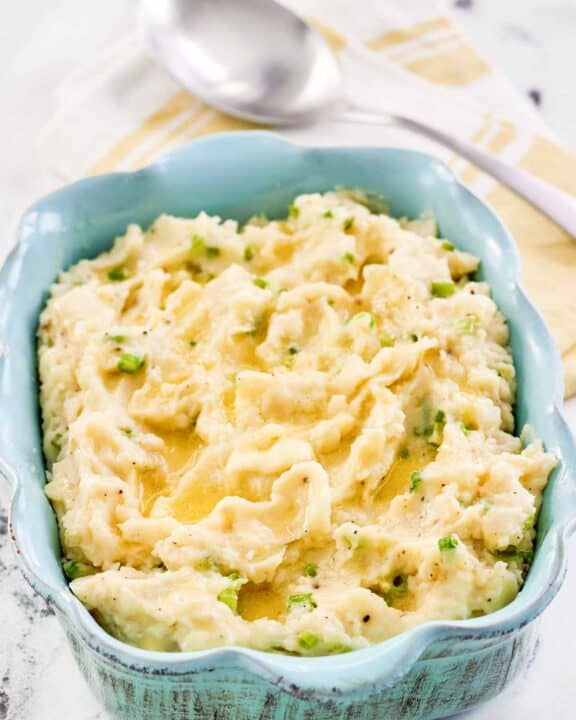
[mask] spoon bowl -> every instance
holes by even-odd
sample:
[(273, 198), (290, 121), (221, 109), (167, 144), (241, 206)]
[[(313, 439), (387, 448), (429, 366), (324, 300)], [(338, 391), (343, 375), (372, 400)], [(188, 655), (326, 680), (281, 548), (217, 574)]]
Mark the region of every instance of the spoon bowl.
[(210, 104), (231, 114), (260, 123), (291, 125), (311, 122), (323, 114), (334, 112), (343, 99), (342, 82), (339, 66), (320, 34), (286, 8), (270, 0), (144, 0), (142, 14), (148, 41), (157, 57), (181, 83)]
[(346, 98), (341, 74), (337, 61), (322, 36), (288, 9), (273, 0), (142, 0), (143, 20), (149, 43), (159, 61), (186, 87), (209, 104), (230, 114), (259, 123), (279, 125), (297, 125), (313, 122), (323, 115), (333, 114), (335, 119), (364, 124), (382, 124), (392, 120), (396, 125), (433, 140), (464, 157), (529, 201), (576, 238), (576, 204), (573, 197), (523, 170), (482, 150), (429, 121), (389, 109), (357, 107)]

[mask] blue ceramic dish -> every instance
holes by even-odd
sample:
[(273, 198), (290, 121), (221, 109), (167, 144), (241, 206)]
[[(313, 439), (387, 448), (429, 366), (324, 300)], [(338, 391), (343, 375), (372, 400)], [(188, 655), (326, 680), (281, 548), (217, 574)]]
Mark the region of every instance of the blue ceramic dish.
[[(562, 366), (550, 334), (518, 284), (519, 262), (513, 242), (500, 222), (482, 202), (463, 187), (446, 166), (431, 157), (407, 150), (379, 148), (343, 148), (311, 149), (294, 146), (272, 134), (243, 132), (216, 136), (189, 144), (140, 172), (112, 174), (84, 180), (40, 200), (23, 217), (18, 244), (0, 274), (0, 337), (5, 352), (0, 357), (0, 469), (15, 487), (11, 513), (11, 532), (22, 570), (33, 587), (54, 606), (90, 685), (112, 715), (123, 720), (188, 720), (192, 718), (268, 719), (435, 718), (450, 715), (494, 696), (528, 664), (535, 646), (535, 621), (560, 588), (566, 568), (566, 540), (576, 524), (576, 448), (562, 415)], [(370, 648), (335, 657), (299, 658), (229, 647), (194, 653), (166, 654), (133, 648), (107, 635), (71, 593), (61, 570), (56, 521), (43, 491), (44, 477), (36, 378), (35, 337), (38, 314), (59, 271), (82, 258), (100, 254), (131, 221), (146, 225), (162, 212), (188, 217), (201, 210), (242, 220), (255, 213), (282, 214), (295, 194), (332, 189), (336, 186), (357, 187), (385, 195), (393, 214), (413, 217), (430, 211), (438, 220), (443, 236), (482, 258), (482, 274), (492, 286), (494, 298), (509, 320), (519, 384), (517, 408), (518, 428), (528, 422), (560, 461), (546, 490), (539, 525), (537, 553), (526, 584), (514, 602), (490, 616), (464, 621), (428, 623)]]

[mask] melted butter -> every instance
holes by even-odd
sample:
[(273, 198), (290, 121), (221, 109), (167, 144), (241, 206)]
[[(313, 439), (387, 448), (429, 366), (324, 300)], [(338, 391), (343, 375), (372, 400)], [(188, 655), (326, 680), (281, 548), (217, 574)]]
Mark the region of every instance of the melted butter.
[(276, 246), (274, 249), (274, 265), (289, 263), (294, 255), (295, 249), (291, 242), (291, 238), (285, 242)]
[(324, 468), (329, 474), (345, 463), (349, 456), (351, 443), (346, 437), (341, 443), (340, 447), (331, 453), (319, 453), (319, 460)]
[(238, 600), (238, 610), (241, 617), (248, 621), (252, 621), (262, 618), (276, 619), (284, 613), (286, 609), (286, 601), (285, 594), (267, 583), (258, 584), (248, 583), (240, 589)]
[(408, 492), (412, 473), (421, 470), (434, 460), (436, 449), (435, 447), (426, 442), (412, 442), (409, 448), (410, 455), (406, 458), (397, 457), (393, 463), (389, 471), (384, 477), (375, 492), (374, 501), (379, 504), (388, 504), (398, 495)]
[(260, 483), (250, 482), (249, 477), (245, 480), (237, 479), (233, 487), (226, 487), (222, 485), (210, 482), (210, 479), (198, 479), (194, 482), (189, 484), (173, 497), (171, 504), (171, 514), (177, 520), (184, 523), (196, 523), (208, 516), (219, 502), (226, 497), (240, 497), (253, 502), (257, 502), (263, 500), (263, 490)]
[[(356, 297), (354, 298), (360, 300), (360, 296), (362, 291), (364, 282), (361, 276), (355, 279), (348, 279), (345, 284), (344, 289), (351, 295)], [(353, 313), (361, 310), (361, 302), (356, 303)]]
[(188, 431), (174, 432), (156, 433), (164, 442), (164, 446), (159, 452), (165, 462), (163, 467), (148, 468), (139, 472), (140, 494), (140, 502), (141, 512), (145, 515), (149, 515), (157, 498), (163, 495), (169, 495), (173, 486), (169, 481), (169, 476), (174, 473), (179, 473), (196, 458), (200, 443), (195, 433)]
[(164, 447), (160, 451), (165, 460), (167, 469), (169, 473), (179, 472), (186, 466), (190, 465), (196, 458), (200, 445), (200, 441), (196, 433), (190, 430), (185, 431), (163, 432), (156, 432), (154, 433), (164, 441)]
[(109, 372), (105, 373), (102, 373), (100, 377), (103, 385), (107, 393), (111, 396), (115, 395), (121, 379), (119, 373), (113, 372)]
[(196, 523), (208, 516), (212, 511), (219, 501), (228, 495), (225, 489), (209, 482), (199, 483), (187, 487), (173, 498), (171, 504), (171, 514), (177, 520), (183, 523)]
[(222, 392), (222, 404), (227, 422), (235, 425), (236, 415), (235, 403), (236, 395), (236, 388), (234, 383)]
[(445, 370), (444, 363), (437, 348), (431, 348), (424, 353), (425, 364), (433, 373), (435, 377), (442, 378), (445, 374)]
[(140, 508), (143, 515), (145, 516), (149, 515), (157, 498), (166, 493), (167, 489), (165, 472), (160, 468), (149, 468), (139, 472), (140, 494)]
[(142, 287), (142, 283), (140, 282), (131, 286), (123, 304), (121, 311), (121, 315), (142, 318), (143, 314), (141, 309), (139, 307), (139, 293)]

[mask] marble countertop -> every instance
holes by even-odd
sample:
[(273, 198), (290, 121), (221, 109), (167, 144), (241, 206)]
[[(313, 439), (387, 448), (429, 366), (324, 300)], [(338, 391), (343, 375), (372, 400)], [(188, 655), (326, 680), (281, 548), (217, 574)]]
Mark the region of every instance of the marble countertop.
[[(75, 57), (89, 58), (105, 47), (133, 23), (134, 5), (132, 0), (101, 0), (97, 3), (79, 3), (72, 0), (21, 0), (17, 3), (4, 3), (0, 13), (0, 85), (5, 108), (16, 108), (26, 95), (35, 95), (35, 116), (24, 117), (4, 112), (0, 114), (0, 212), (3, 218), (13, 218), (42, 190), (30, 182), (29, 173), (20, 171), (22, 155), (35, 151), (22, 141), (51, 110), (53, 99), (49, 90), (69, 71)], [(50, 607), (30, 590), (15, 567), (6, 532), (9, 489), (0, 481), (0, 677), (0, 720), (107, 720), (107, 716), (91, 695), (72, 658), (66, 640)], [(576, 148), (576, 83), (564, 81), (573, 64), (576, 29), (576, 0), (451, 0), (458, 21), (481, 50), (533, 101), (562, 142)], [(576, 569), (576, 537), (570, 546), (575, 559), (563, 588), (542, 619), (540, 650), (527, 676), (490, 703), (465, 715), (470, 720), (502, 720), (512, 717), (534, 720), (550, 715), (557, 720), (573, 720), (576, 708)], [(568, 408), (572, 426), (576, 431), (576, 402)]]

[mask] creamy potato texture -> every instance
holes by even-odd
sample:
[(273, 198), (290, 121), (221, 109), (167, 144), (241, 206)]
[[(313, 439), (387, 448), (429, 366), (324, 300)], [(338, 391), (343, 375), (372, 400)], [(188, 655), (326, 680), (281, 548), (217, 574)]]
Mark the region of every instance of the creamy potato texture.
[(181, 652), (228, 644), (309, 655), (345, 652), (383, 640), (427, 620), (479, 616), (508, 604), (517, 594), (530, 561), (541, 494), (555, 461), (536, 440), (526, 445), (514, 434), (515, 377), (506, 324), (484, 283), (471, 279), (479, 260), (435, 236), (431, 221), (403, 222), (370, 211), (358, 196), (337, 192), (299, 196), (282, 222), (256, 218), (243, 227), (202, 213), (192, 220), (160, 216), (147, 232), (132, 225), (107, 254), (79, 263), (61, 275), (40, 318), (39, 358), (46, 455), (50, 464), (47, 491), (58, 516), (66, 568), (73, 591), (110, 633), (139, 647)]

